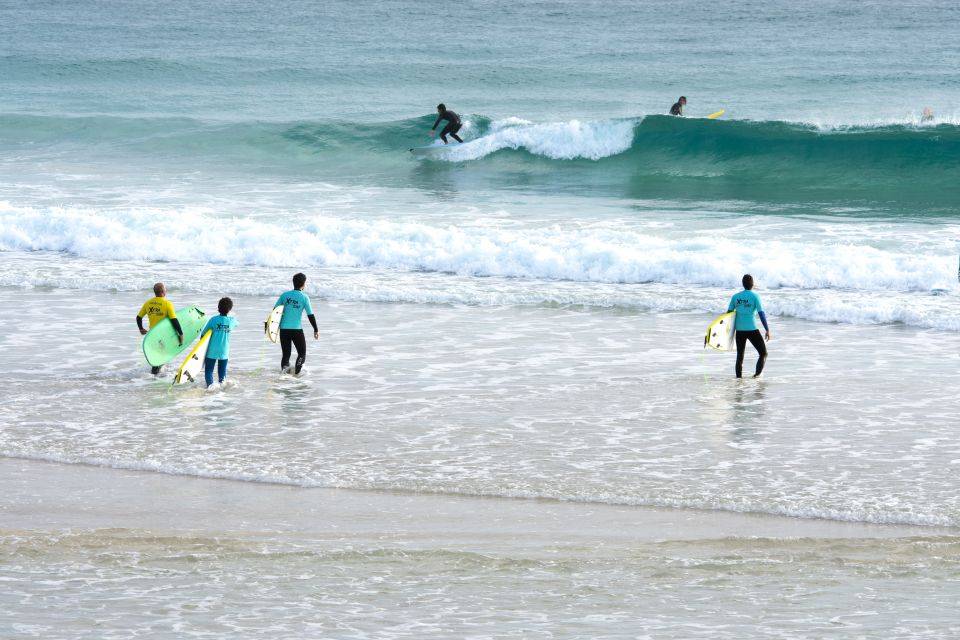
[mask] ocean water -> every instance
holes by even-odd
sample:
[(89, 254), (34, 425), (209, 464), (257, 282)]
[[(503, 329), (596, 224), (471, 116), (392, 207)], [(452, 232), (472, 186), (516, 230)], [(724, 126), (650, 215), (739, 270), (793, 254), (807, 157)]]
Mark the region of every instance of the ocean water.
[[(960, 255), (960, 5), (942, 2), (748, 2), (729, 7), (690, 2), (477, 2), (443, 5), (409, 2), (81, 2), (0, 3), (0, 323), (13, 329), (0, 333), (0, 456), (293, 486), (555, 500), (579, 504), (714, 510), (877, 524), (958, 527), (959, 401), (952, 385), (960, 356)], [(213, 310), (220, 295), (233, 296), (238, 318), (227, 389), (170, 389), (170, 366), (159, 381), (146, 374), (133, 316), (157, 279), (167, 283), (174, 303)], [(747, 273), (753, 273), (775, 333), (765, 379), (736, 382), (731, 355), (702, 352), (702, 333)], [(305, 378), (280, 377), (278, 350), (263, 339), (260, 323), (295, 271), (306, 271), (322, 335), (310, 344)], [(522, 568), (457, 556), (429, 556), (422, 589), (470, 576), (470, 589), (504, 597), (484, 611), (462, 614), (486, 637), (522, 636), (514, 618), (497, 619)], [(945, 543), (924, 579), (885, 564), (888, 552), (913, 567), (930, 541), (863, 544), (875, 570), (934, 582), (956, 599), (956, 543)], [(530, 606), (559, 623), (535, 629), (552, 637), (600, 637), (623, 613), (617, 602), (638, 588), (628, 571), (613, 581), (611, 596), (584, 628), (555, 600)], [(836, 581), (833, 541), (769, 542), (797, 561), (811, 582), (797, 601), (816, 610), (817, 581)], [(710, 627), (710, 608), (688, 612), (686, 632), (652, 619), (650, 636), (774, 637), (789, 626)], [(407, 149), (428, 144), (435, 104), (442, 101), (463, 116), (465, 144), (414, 157)], [(555, 577), (586, 567), (590, 585), (610, 579), (605, 559), (580, 550), (543, 570), (545, 590), (589, 588)], [(29, 535), (30, 560), (16, 578), (66, 572), (46, 533)], [(755, 576), (733, 582), (723, 605), (763, 619)], [(344, 637), (407, 637), (416, 629), (350, 623)], [(941, 637), (956, 626), (928, 617), (930, 623), (896, 627), (899, 637)], [(260, 572), (239, 540), (230, 576)], [(89, 568), (90, 541), (77, 533), (70, 562)], [(898, 625), (895, 602), (872, 613), (877, 630)], [(867, 570), (845, 575), (855, 593), (876, 588)], [(394, 561), (373, 551), (362, 560), (371, 577)], [(652, 565), (621, 554), (621, 564), (659, 575), (660, 551)], [(365, 585), (355, 583), (344, 601), (366, 611)], [(689, 98), (686, 119), (663, 115), (681, 93)], [(306, 629), (270, 626), (284, 614), (270, 608), (262, 634)], [(150, 539), (148, 553), (162, 556), (170, 541)], [(3, 534), (0, 550), (18, 549), (17, 533)], [(861, 627), (838, 625), (837, 637), (860, 637)], [(272, 537), (282, 556), (299, 543)], [(700, 550), (725, 557), (725, 541)], [(140, 545), (119, 534), (109, 545)], [(797, 621), (796, 634), (820, 634)], [(922, 598), (900, 604), (922, 611)]]

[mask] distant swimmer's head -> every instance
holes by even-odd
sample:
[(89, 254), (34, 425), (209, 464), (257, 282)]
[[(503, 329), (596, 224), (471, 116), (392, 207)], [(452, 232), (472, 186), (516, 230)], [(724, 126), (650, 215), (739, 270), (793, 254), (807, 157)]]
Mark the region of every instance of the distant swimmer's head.
[(447, 110), (445, 104), (441, 103), (437, 105), (437, 111), (442, 114), (443, 113)]
[(302, 289), (305, 285), (307, 279), (305, 274), (301, 273), (298, 273), (293, 276), (293, 282), (294, 288), (298, 290)]
[(743, 288), (747, 290), (752, 290), (754, 284), (754, 280), (751, 274), (745, 274), (742, 279)]
[(225, 316), (231, 311), (233, 307), (233, 303), (232, 299), (228, 297), (224, 297), (219, 300), (218, 305), (218, 310), (220, 314)]
[(153, 287), (154, 294), (158, 297), (164, 297), (166, 294), (166, 288), (163, 282), (157, 282)]
[(684, 96), (680, 96), (679, 100), (678, 101), (680, 104), (685, 106), (687, 103), (687, 98)]

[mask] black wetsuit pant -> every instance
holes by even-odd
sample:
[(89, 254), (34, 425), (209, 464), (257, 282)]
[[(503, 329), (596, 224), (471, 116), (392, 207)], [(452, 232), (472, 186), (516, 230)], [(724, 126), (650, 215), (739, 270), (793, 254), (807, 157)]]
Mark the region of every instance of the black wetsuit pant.
[(460, 122), (455, 123), (449, 122), (440, 133), (440, 137), (445, 144), (448, 142), (446, 136), (449, 135), (458, 142), (462, 143), (463, 141), (456, 133), (461, 129), (462, 125)]
[(291, 345), (296, 346), (297, 358), (295, 365), (295, 373), (299, 374), (306, 358), (306, 342), (304, 333), (302, 329), (280, 329), (279, 336), (282, 351), (281, 370), (286, 369), (289, 365), (291, 353)]
[(756, 364), (755, 375), (759, 376), (763, 369), (767, 355), (767, 351), (762, 333), (758, 330), (751, 331), (736, 331), (735, 337), (737, 350), (736, 367), (736, 378), (742, 378), (742, 370), (745, 353), (746, 342), (749, 340), (758, 353), (758, 359)]

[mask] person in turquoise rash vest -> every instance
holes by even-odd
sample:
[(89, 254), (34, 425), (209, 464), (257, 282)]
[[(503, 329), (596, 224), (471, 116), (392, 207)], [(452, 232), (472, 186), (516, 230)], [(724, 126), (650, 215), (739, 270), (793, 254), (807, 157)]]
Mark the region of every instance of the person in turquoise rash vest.
[[(737, 378), (741, 378), (746, 343), (748, 339), (758, 352), (758, 357), (754, 377), (759, 377), (763, 370), (767, 354), (764, 338), (768, 341), (772, 338), (766, 317), (759, 296), (753, 291), (754, 281), (750, 274), (745, 274), (742, 279), (744, 290), (733, 295), (728, 306), (728, 312), (736, 311), (735, 320), (735, 338), (737, 350), (737, 356), (735, 370)], [(759, 316), (765, 331), (764, 337), (757, 328), (754, 316)]]
[(288, 372), (292, 345), (296, 346), (297, 358), (294, 369), (295, 375), (300, 373), (306, 357), (306, 342), (302, 326), (302, 316), (305, 312), (314, 332), (315, 340), (319, 338), (318, 327), (309, 298), (303, 291), (306, 281), (306, 276), (302, 273), (298, 273), (293, 276), (294, 289), (280, 295), (273, 307), (284, 306), (279, 327), (279, 338), (282, 352), (281, 365), (281, 372)]
[(236, 319), (228, 316), (233, 306), (232, 300), (226, 296), (218, 301), (219, 315), (209, 318), (200, 335), (205, 335), (207, 331), (213, 331), (208, 343), (204, 364), (205, 383), (209, 388), (213, 383), (213, 375), (214, 367), (217, 367), (218, 381), (221, 385), (225, 381), (229, 354), (229, 344), (231, 331), (236, 327), (237, 323)]

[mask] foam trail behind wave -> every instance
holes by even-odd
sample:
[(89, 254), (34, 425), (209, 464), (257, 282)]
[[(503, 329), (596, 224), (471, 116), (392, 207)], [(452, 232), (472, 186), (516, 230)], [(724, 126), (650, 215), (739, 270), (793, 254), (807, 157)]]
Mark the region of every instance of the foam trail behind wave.
[(586, 159), (596, 160), (626, 152), (632, 146), (636, 121), (632, 120), (588, 122), (574, 120), (563, 122), (535, 124), (515, 117), (492, 123), (489, 133), (477, 139), (444, 150), (444, 158), (453, 161), (475, 160), (503, 149), (524, 149), (533, 154), (556, 160)]

